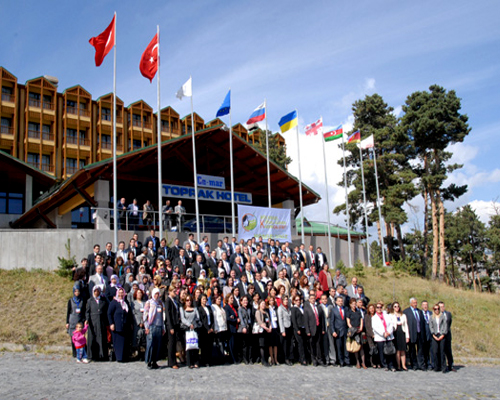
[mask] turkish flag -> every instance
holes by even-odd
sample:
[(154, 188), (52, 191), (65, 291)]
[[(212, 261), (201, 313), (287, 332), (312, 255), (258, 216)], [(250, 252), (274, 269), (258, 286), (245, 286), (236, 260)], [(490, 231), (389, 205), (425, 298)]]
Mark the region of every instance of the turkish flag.
[(115, 44), (115, 15), (110, 24), (101, 34), (96, 37), (92, 37), (89, 41), (90, 44), (95, 47), (96, 52), (95, 55), (95, 61), (97, 68), (101, 65), (105, 57), (111, 50)]
[(151, 41), (142, 55), (140, 63), (140, 70), (142, 75), (147, 78), (152, 82), (158, 68), (158, 34), (156, 34)]

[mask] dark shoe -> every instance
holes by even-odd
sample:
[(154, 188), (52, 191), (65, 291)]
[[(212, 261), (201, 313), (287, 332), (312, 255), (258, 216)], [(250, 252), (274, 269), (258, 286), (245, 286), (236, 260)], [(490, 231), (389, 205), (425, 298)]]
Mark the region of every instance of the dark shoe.
[(147, 365), (147, 369), (148, 369), (152, 370), (153, 368), (152, 363), (148, 363)]
[(152, 364), (152, 369), (159, 369), (160, 368), (158, 364), (155, 362), (153, 363)]
[(307, 366), (308, 364), (304, 361), (302, 362), (301, 363), (302, 366)]

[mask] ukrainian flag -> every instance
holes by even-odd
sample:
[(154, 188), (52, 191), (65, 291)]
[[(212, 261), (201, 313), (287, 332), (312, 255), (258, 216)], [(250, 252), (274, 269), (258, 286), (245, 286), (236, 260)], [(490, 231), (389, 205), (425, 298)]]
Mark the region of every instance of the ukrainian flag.
[(297, 111), (293, 111), (280, 119), (279, 124), (282, 133), (283, 133), (289, 130), (298, 125), (298, 120)]

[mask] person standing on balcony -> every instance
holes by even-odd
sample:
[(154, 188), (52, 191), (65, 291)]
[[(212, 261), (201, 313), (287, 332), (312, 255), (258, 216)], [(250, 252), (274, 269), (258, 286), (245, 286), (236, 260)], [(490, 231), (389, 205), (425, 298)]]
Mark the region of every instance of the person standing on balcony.
[(139, 220), (139, 209), (137, 203), (137, 199), (133, 199), (133, 201), (127, 208), (129, 211), (128, 218), (129, 216), (129, 223), (127, 228), (131, 229), (132, 230), (136, 230)]
[[(170, 232), (172, 228), (172, 216), (173, 210), (171, 206), (170, 205), (170, 200), (166, 200), (166, 202), (162, 209), (164, 230), (167, 230), (167, 228)], [(164, 234), (161, 231), (160, 234)]]
[(185, 209), (182, 205), (182, 200), (179, 200), (177, 205), (174, 210), (175, 214), (177, 214), (177, 218), (178, 232), (182, 231), (182, 228), (184, 216), (186, 214), (186, 210)]
[(119, 202), (117, 204), (117, 215), (116, 222), (118, 225), (118, 229), (123, 229), (123, 223), (124, 225), (126, 215), (125, 215), (127, 208), (126, 204), (126, 200), (125, 198), (121, 198)]
[(150, 201), (151, 200), (147, 200), (145, 204), (143, 206), (143, 223), (148, 226), (147, 227), (148, 229), (152, 229), (153, 225), (154, 217), (154, 209)]

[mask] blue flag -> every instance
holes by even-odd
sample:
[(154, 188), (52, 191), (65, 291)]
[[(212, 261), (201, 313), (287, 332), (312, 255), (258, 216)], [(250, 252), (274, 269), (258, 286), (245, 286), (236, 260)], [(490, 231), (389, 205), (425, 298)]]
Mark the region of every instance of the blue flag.
[(220, 117), (229, 114), (230, 110), (230, 99), (231, 91), (229, 90), (221, 106), (217, 112), (216, 117)]

